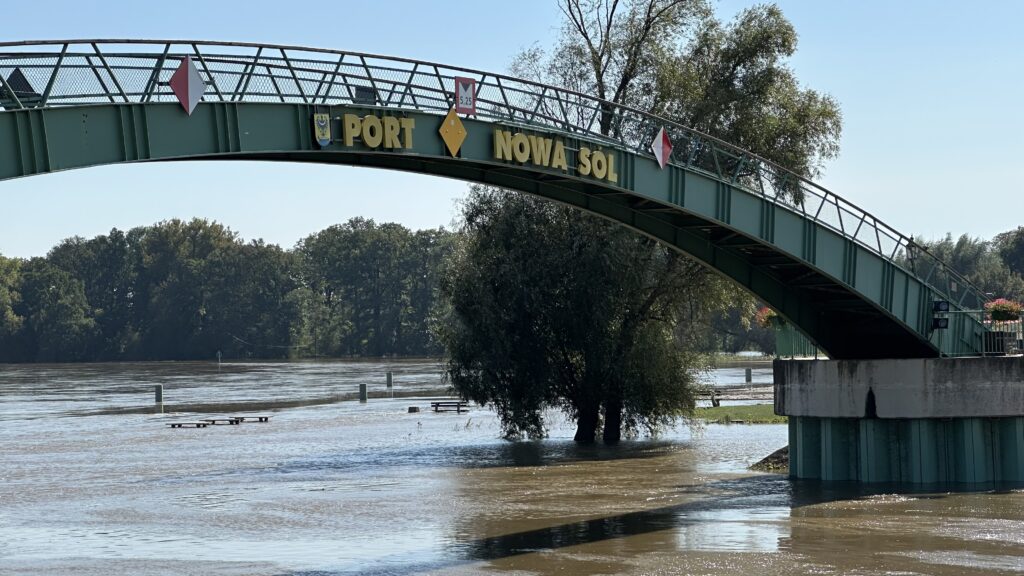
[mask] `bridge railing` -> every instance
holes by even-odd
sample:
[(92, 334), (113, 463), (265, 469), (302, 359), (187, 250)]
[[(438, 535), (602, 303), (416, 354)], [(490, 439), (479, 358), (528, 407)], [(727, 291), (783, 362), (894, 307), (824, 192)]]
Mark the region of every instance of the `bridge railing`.
[(0, 106), (11, 109), (91, 104), (167, 102), (176, 101), (168, 81), (184, 57), (190, 57), (206, 83), (205, 102), (274, 102), (325, 105), (349, 104), (445, 113), (452, 107), (455, 76), (476, 79), (478, 118), (545, 128), (609, 143), (651, 157), (651, 144), (658, 129), (665, 126), (675, 144), (670, 163), (707, 173), (756, 194), (827, 227), (914, 274), (959, 309), (980, 309), (987, 298), (983, 293), (939, 259), (873, 215), (811, 181), (757, 155), (665, 119), (579, 93), (505, 75), (414, 60), (359, 53), (286, 46), (170, 40), (71, 40), (0, 43)]
[(946, 315), (948, 319), (948, 327), (934, 331), (934, 338), (944, 357), (978, 356), (1000, 356), (1010, 354), (1018, 354), (1024, 351), (1024, 321), (993, 321), (988, 313), (982, 309), (953, 311)]

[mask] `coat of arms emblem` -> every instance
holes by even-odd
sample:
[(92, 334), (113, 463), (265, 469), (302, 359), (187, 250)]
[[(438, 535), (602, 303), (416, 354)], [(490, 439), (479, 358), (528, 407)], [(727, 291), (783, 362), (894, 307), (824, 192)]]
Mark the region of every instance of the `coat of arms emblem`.
[(325, 148), (330, 144), (332, 139), (331, 134), (331, 128), (330, 115), (326, 113), (315, 113), (313, 116), (314, 131), (315, 139), (321, 148)]

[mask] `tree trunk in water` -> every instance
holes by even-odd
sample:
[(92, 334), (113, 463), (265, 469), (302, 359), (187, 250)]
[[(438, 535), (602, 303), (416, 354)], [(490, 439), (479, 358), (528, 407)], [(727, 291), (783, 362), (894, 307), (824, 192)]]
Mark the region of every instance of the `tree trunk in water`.
[(591, 444), (595, 442), (597, 425), (599, 418), (599, 407), (596, 402), (591, 405), (581, 407), (577, 423), (577, 430), (574, 439), (575, 442), (586, 444)]
[(621, 438), (622, 410), (622, 402), (621, 398), (616, 397), (608, 400), (605, 409), (605, 418), (603, 432), (603, 440), (605, 444), (613, 444), (618, 442)]

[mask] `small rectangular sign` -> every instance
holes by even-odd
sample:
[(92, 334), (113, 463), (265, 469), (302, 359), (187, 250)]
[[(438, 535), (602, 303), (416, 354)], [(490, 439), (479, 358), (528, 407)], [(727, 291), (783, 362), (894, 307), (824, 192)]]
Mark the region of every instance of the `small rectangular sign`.
[(354, 86), (354, 94), (353, 101), (355, 104), (372, 106), (377, 104), (377, 94), (375, 89), (369, 86)]
[(457, 114), (472, 115), (476, 115), (476, 80), (471, 78), (455, 77), (455, 106)]

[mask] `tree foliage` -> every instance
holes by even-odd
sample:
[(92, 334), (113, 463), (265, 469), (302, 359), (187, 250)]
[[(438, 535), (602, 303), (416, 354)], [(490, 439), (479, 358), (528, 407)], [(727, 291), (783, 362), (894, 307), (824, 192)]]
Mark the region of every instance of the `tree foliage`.
[(653, 429), (693, 410), (695, 370), (701, 359), (680, 346), (675, 331), (685, 322), (701, 322), (712, 312), (728, 305), (729, 289), (692, 261), (622, 227), (609, 226), (602, 220), (517, 193), (474, 187), (463, 209), (465, 241), (450, 263), (442, 288), (452, 307), (450, 319), (441, 324), (441, 337), (450, 356), (447, 373), (455, 389), (467, 398), (495, 406), (508, 437), (544, 435), (543, 409), (551, 407), (560, 409), (577, 422), (576, 441), (593, 442), (603, 415), (605, 441), (618, 441), (622, 430)]
[(15, 308), (20, 302), (20, 273), (21, 261), (14, 259), (10, 259), (0, 256), (0, 361), (5, 359), (4, 351), (8, 349), (12, 344), (10, 340), (21, 329), (23, 318), (16, 314)]
[[(753, 316), (753, 302), (686, 258), (616, 226), (515, 194), (476, 189), (464, 209), (466, 244), (444, 285), (452, 302), (453, 319), (443, 337), (451, 358), (447, 374), (465, 397), (495, 405), (508, 435), (543, 435), (542, 408), (557, 407), (577, 421), (577, 441), (592, 442), (602, 416), (605, 441), (618, 440), (622, 429), (650, 429), (692, 409), (695, 351), (714, 348), (720, 341), (715, 329)], [(600, 112), (600, 131), (606, 135), (631, 128), (615, 123), (615, 103), (652, 113), (730, 141), (792, 168), (801, 175), (814, 176), (821, 162), (837, 153), (841, 117), (833, 99), (800, 87), (785, 62), (796, 48), (796, 33), (774, 5), (746, 10), (729, 26), (716, 21), (707, 2), (674, 0), (561, 0), (564, 18), (561, 36), (550, 53), (536, 46), (515, 58), (512, 72), (610, 101)]]
[[(452, 234), (443, 230), (413, 232), (401, 226), (356, 219), (310, 237), (291, 252), (260, 241), (242, 242), (234, 232), (215, 222), (195, 219), (188, 221), (172, 220), (126, 232), (116, 230), (89, 240), (74, 236), (58, 244), (45, 257), (24, 261), (0, 258), (0, 361), (182, 360), (215, 358), (219, 351), (225, 358), (276, 358), (321, 356), (433, 355), (440, 351), (429, 333), (441, 259), (451, 243)], [(315, 261), (312, 246), (323, 246), (327, 252), (322, 261)], [(325, 299), (336, 309), (323, 312)]]
[(452, 234), (443, 230), (427, 230), (414, 233), (399, 224), (377, 224), (371, 220), (355, 218), (344, 224), (330, 227), (301, 241), (296, 250), (313, 309), (305, 325), (305, 336), (317, 350), (329, 355), (346, 356), (375, 356), (395, 354), (409, 355), (437, 349), (427, 330), (437, 299), (438, 272), (442, 260), (452, 248)]
[(823, 162), (838, 155), (842, 121), (838, 104), (832, 97), (801, 86), (786, 61), (797, 49), (797, 33), (776, 5), (761, 5), (743, 10), (729, 25), (707, 18), (685, 48), (664, 61), (650, 105), (650, 111), (753, 152), (810, 179), (819, 175)]
[(993, 239), (993, 243), (1005, 263), (1011, 272), (1024, 276), (1024, 225), (1013, 230), (1002, 233), (998, 235)]
[[(819, 175), (824, 162), (838, 155), (842, 121), (839, 105), (831, 96), (801, 86), (787, 61), (797, 49), (797, 33), (776, 5), (757, 5), (741, 12), (728, 24), (716, 19), (707, 1), (674, 0), (560, 0), (564, 19), (561, 36), (550, 52), (536, 46), (520, 54), (513, 62), (513, 72), (657, 115), (751, 151), (809, 179)], [(601, 133), (613, 131), (613, 111), (609, 106), (601, 116)], [(787, 190), (796, 202), (803, 198), (799, 189), (788, 185)]]
[(951, 234), (947, 234), (943, 239), (935, 241), (926, 241), (922, 239), (915, 239), (916, 243), (925, 247), (934, 255), (961, 274), (984, 293), (993, 298), (1003, 297), (1019, 301), (1024, 299), (1024, 280), (1019, 273), (1013, 272), (1003, 259), (999, 249), (1000, 239), (1010, 232), (996, 236), (995, 241), (987, 241), (964, 234), (955, 240)]
[(86, 298), (82, 281), (43, 258), (34, 258), (23, 264), (20, 291), (23, 298), (17, 310), (19, 315), (24, 319), (24, 330), (29, 336), (27, 348), (35, 351), (33, 360), (41, 362), (58, 362), (79, 361), (88, 359), (96, 325)]

